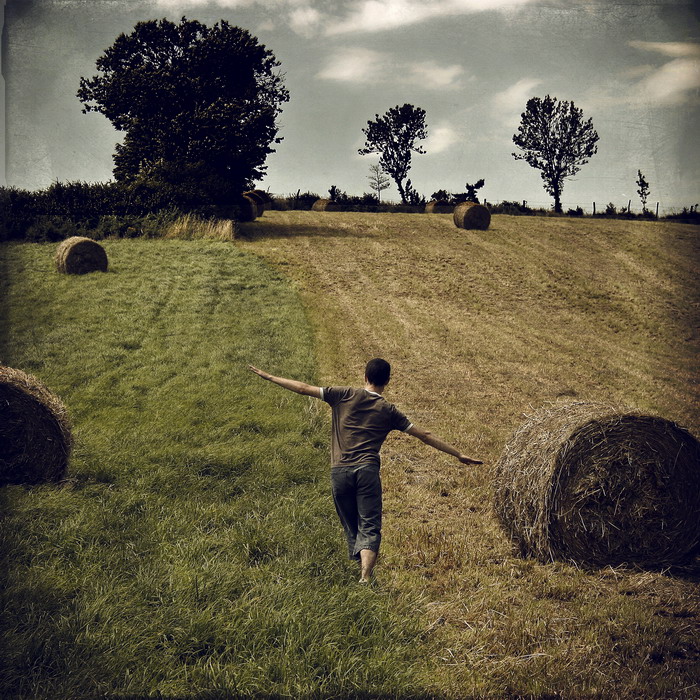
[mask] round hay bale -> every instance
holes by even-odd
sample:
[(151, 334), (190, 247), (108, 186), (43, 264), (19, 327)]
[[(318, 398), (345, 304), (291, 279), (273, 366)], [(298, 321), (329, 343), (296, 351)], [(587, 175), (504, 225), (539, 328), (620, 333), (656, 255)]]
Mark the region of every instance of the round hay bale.
[(258, 189), (252, 191), (260, 197), (263, 201), (265, 210), (268, 210), (272, 208), (272, 198), (268, 192)]
[(312, 211), (339, 211), (340, 209), (339, 205), (335, 202), (331, 200), (327, 199), (317, 199), (312, 206)]
[(455, 225), (459, 228), (466, 229), (476, 229), (485, 230), (489, 228), (491, 217), (490, 212), (486, 206), (472, 202), (463, 202), (454, 207), (453, 217)]
[(425, 213), (448, 214), (453, 212), (454, 206), (443, 200), (430, 200), (426, 205), (425, 209)]
[(612, 408), (599, 404), (579, 402), (542, 410), (527, 420), (512, 436), (496, 465), (494, 485), (495, 509), (503, 527), (524, 556), (532, 556), (543, 561), (564, 560), (591, 567), (625, 564), (663, 566), (680, 562), (697, 550), (700, 543), (700, 444), (690, 432), (666, 419)]
[(238, 210), (238, 221), (247, 222), (255, 220), (259, 215), (258, 203), (252, 198), (246, 194), (242, 194), (240, 198), (236, 200), (235, 204)]
[(257, 191), (248, 191), (243, 194), (243, 196), (253, 200), (257, 207), (257, 215), (260, 217), (267, 208), (266, 203), (266, 199)]
[(95, 241), (86, 237), (74, 236), (66, 239), (59, 244), (56, 251), (54, 260), (58, 271), (62, 273), (73, 274), (83, 274), (95, 271), (105, 272), (108, 267), (108, 260), (107, 255), (103, 247)]
[(13, 368), (0, 366), (0, 484), (34, 484), (42, 482), (57, 482), (65, 477), (72, 445), (71, 431), (67, 411), (60, 399), (35, 377)]

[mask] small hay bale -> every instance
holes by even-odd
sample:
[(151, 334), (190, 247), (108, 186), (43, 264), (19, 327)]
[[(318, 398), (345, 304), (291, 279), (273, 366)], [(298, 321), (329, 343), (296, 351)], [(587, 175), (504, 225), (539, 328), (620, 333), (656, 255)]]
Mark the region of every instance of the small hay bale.
[(243, 196), (253, 200), (256, 204), (257, 208), (257, 215), (261, 216), (266, 209), (266, 201), (264, 197), (256, 191), (250, 191), (243, 193)]
[(107, 255), (103, 247), (95, 241), (85, 237), (76, 236), (68, 238), (61, 242), (57, 248), (54, 259), (58, 271), (67, 274), (83, 274), (95, 271), (107, 272), (108, 264)]
[(625, 564), (664, 566), (680, 562), (697, 550), (700, 543), (700, 444), (690, 432), (666, 419), (591, 403), (577, 402), (540, 411), (521, 426), (507, 444), (495, 468), (494, 495), (495, 510), (504, 528), (523, 556), (532, 556), (543, 561), (564, 560), (591, 567)]
[(491, 214), (487, 207), (481, 204), (470, 202), (463, 202), (454, 207), (453, 217), (455, 225), (459, 228), (466, 229), (474, 229), (487, 230), (490, 224)]
[(34, 484), (42, 482), (57, 482), (66, 476), (72, 444), (71, 428), (66, 408), (59, 398), (35, 377), (13, 368), (0, 366), (0, 484)]
[(443, 200), (430, 200), (426, 205), (425, 209), (425, 213), (446, 214), (453, 213), (454, 210), (454, 206)]
[(317, 199), (312, 206), (312, 211), (339, 211), (340, 209), (339, 205), (335, 202), (331, 200), (327, 199)]

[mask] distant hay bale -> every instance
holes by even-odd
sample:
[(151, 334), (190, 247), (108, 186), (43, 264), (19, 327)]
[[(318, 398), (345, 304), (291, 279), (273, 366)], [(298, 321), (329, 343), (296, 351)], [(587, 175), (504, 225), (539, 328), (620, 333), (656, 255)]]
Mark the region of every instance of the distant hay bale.
[(253, 200), (257, 206), (257, 215), (260, 217), (267, 208), (266, 203), (266, 198), (257, 191), (249, 191), (244, 193), (243, 192), (243, 196)]
[(430, 200), (426, 205), (425, 209), (425, 213), (448, 214), (453, 212), (454, 206), (443, 200)]
[(312, 211), (339, 211), (340, 209), (339, 205), (335, 202), (331, 200), (327, 199), (317, 199), (312, 206)]
[(700, 543), (700, 444), (690, 432), (666, 419), (615, 409), (598, 404), (578, 402), (540, 411), (521, 426), (507, 444), (496, 466), (494, 489), (496, 512), (502, 524), (522, 555), (535, 557), (543, 561), (566, 560), (593, 567), (626, 563), (647, 566), (664, 566), (679, 562), (696, 551)]
[(60, 399), (35, 377), (13, 368), (0, 366), (0, 484), (30, 484), (59, 481), (65, 477), (72, 444), (71, 431), (67, 411)]
[(83, 274), (95, 271), (105, 272), (108, 267), (108, 259), (104, 248), (94, 240), (79, 236), (75, 236), (66, 239), (59, 244), (56, 251), (54, 260), (58, 271), (62, 273), (73, 274)]
[(490, 212), (486, 206), (472, 202), (463, 202), (454, 207), (453, 218), (456, 226), (463, 229), (476, 229), (485, 230), (489, 228), (491, 217)]
[(259, 215), (258, 203), (252, 198), (243, 193), (236, 201), (235, 204), (238, 210), (238, 221), (247, 222), (255, 220)]
[(256, 194), (262, 199), (264, 206), (264, 210), (269, 210), (272, 206), (272, 198), (268, 192), (258, 189), (251, 190)]

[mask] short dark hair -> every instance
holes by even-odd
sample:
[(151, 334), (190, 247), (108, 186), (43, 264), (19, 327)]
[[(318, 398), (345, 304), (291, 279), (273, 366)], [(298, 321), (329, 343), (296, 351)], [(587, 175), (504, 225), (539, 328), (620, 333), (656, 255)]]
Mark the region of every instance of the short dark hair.
[(391, 371), (391, 366), (386, 360), (379, 358), (374, 358), (367, 363), (365, 371), (365, 375), (368, 381), (375, 386), (386, 386), (389, 382)]

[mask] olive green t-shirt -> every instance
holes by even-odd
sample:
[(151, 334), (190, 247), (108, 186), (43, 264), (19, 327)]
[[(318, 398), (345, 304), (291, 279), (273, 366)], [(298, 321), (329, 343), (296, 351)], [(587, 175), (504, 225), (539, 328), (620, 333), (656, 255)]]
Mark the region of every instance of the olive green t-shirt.
[(349, 387), (326, 387), (321, 389), (322, 398), (332, 407), (332, 414), (331, 467), (354, 467), (362, 465), (380, 465), (379, 451), (389, 432), (393, 430), (408, 431), (413, 424), (394, 406), (377, 393)]

